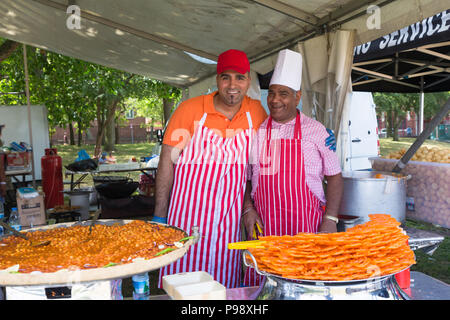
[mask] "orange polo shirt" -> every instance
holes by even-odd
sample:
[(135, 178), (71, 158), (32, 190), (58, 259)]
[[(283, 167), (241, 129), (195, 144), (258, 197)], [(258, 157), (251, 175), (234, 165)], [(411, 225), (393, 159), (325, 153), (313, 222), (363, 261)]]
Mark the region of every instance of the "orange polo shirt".
[(243, 99), (240, 110), (236, 114), (231, 121), (221, 113), (215, 110), (213, 102), (213, 97), (218, 92), (213, 93), (192, 98), (182, 102), (174, 112), (170, 119), (164, 134), (163, 143), (181, 149), (185, 147), (192, 137), (204, 113), (208, 113), (206, 119), (204, 126), (213, 130), (219, 135), (226, 138), (232, 137), (244, 130), (249, 128), (246, 112), (250, 112), (253, 127), (256, 132), (263, 121), (267, 118), (267, 114), (259, 101), (246, 96)]

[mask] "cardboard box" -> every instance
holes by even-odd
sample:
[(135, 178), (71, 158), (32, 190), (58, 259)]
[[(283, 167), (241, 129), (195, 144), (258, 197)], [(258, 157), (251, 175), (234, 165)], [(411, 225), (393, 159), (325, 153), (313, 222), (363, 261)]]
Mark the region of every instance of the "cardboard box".
[(12, 152), (6, 155), (6, 162), (7, 170), (14, 170), (28, 168), (30, 164), (30, 152), (26, 151), (24, 152)]
[(46, 225), (46, 218), (44, 202), (44, 198), (42, 194), (38, 196), (33, 198), (28, 199), (24, 199), (17, 195), (17, 207), (19, 215), (20, 223), (23, 227), (30, 227), (31, 225), (35, 226), (42, 225)]

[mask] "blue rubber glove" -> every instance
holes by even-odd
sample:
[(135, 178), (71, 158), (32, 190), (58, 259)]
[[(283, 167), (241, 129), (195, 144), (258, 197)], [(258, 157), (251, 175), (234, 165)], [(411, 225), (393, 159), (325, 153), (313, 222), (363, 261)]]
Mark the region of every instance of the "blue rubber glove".
[(330, 150), (334, 151), (335, 153), (336, 149), (336, 139), (334, 134), (332, 130), (327, 128), (326, 130), (329, 134), (329, 138), (328, 136), (325, 140), (325, 146), (328, 146)]
[(151, 221), (164, 224), (167, 224), (167, 219), (168, 218), (164, 217), (153, 216), (152, 220)]

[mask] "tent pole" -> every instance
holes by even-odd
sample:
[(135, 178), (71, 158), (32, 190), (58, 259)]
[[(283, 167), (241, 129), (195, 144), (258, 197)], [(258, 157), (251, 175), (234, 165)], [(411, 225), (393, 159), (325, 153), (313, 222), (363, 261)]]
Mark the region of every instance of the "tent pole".
[(34, 154), (33, 141), (32, 127), (31, 120), (31, 109), (30, 100), (29, 83), (28, 68), (27, 59), (26, 46), (27, 45), (23, 44), (23, 57), (24, 61), (25, 81), (27, 103), (28, 117), (29, 136), (31, 149), (32, 151), (30, 155), (31, 159), (30, 158), (31, 163), (32, 173), (32, 182), (33, 188), (36, 188), (35, 172), (34, 159), (33, 152)]
[(419, 130), (419, 134), (421, 134), (424, 128), (424, 82), (423, 77), (421, 77), (421, 81), (420, 88), (421, 86), (420, 97), (420, 117)]

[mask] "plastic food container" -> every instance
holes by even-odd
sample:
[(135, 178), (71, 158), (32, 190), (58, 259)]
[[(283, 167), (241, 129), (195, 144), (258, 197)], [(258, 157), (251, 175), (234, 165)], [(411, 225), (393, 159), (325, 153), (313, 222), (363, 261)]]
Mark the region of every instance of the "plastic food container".
[(176, 300), (226, 300), (226, 289), (223, 285), (216, 281), (206, 281), (208, 282), (203, 282), (192, 284), (178, 286), (174, 288), (174, 292), (172, 298)]
[(174, 291), (176, 287), (181, 286), (199, 283), (211, 281), (214, 281), (213, 277), (209, 273), (201, 271), (191, 272), (181, 273), (170, 275), (164, 276), (162, 282), (163, 289), (166, 291), (169, 296), (174, 297)]

